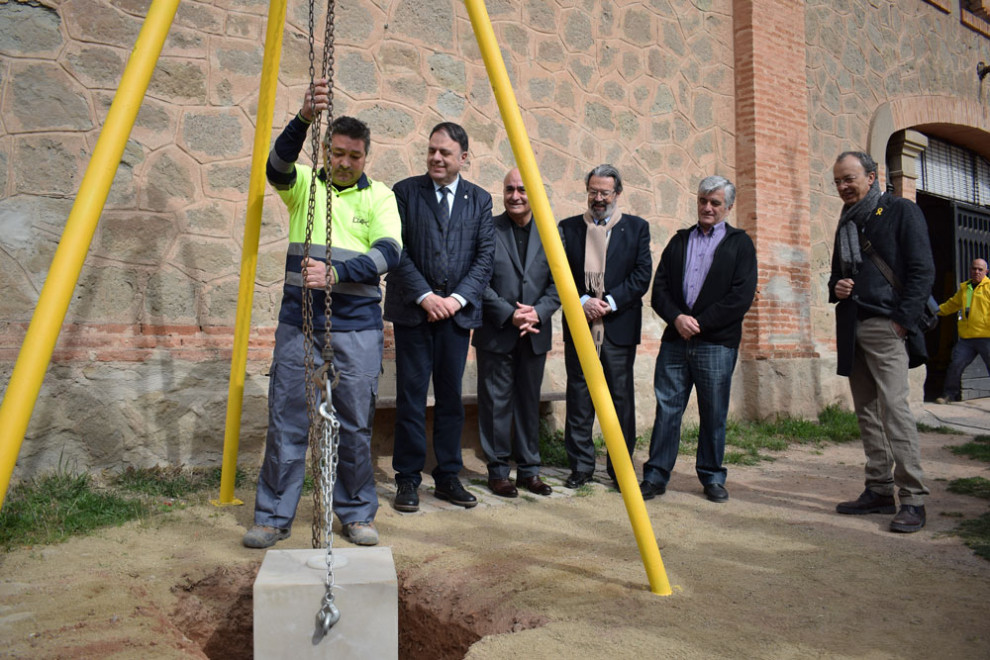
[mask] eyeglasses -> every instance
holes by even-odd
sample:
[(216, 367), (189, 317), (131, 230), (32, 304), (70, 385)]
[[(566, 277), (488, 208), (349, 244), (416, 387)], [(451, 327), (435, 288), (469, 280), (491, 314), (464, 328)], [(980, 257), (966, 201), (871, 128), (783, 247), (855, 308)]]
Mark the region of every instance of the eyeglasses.
[(587, 191), (589, 199), (607, 199), (611, 197), (615, 192), (615, 190), (609, 190), (605, 191), (588, 189), (590, 190)]

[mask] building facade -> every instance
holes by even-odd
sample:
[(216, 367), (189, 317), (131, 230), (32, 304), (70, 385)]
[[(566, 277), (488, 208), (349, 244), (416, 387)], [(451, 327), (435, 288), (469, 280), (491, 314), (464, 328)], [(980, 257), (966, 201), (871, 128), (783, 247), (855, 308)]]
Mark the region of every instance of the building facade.
[[(612, 162), (626, 179), (621, 207), (651, 223), (655, 261), (672, 232), (695, 221), (694, 196), (699, 179), (717, 173), (736, 181), (739, 198), (729, 221), (752, 233), (761, 268), (757, 300), (748, 317), (733, 394), (734, 416), (814, 415), (827, 404), (847, 403), (848, 387), (835, 373), (833, 314), (826, 291), (833, 234), (841, 205), (831, 183), (833, 158), (844, 149), (866, 149), (881, 163), (883, 183), (914, 199), (931, 139), (972, 153), (976, 169), (990, 154), (990, 116), (979, 61), (990, 61), (990, 26), (986, 4), (978, 0), (488, 0), (487, 5), (557, 219), (583, 210), (583, 175), (597, 163)], [(182, 1), (111, 190), (38, 400), (15, 475), (68, 461), (82, 468), (218, 462), (222, 446), (250, 162), (268, 4), (256, 0)], [(0, 287), (0, 384), (10, 374), (66, 219), (143, 18), (148, 2), (90, 0), (0, 2)], [(514, 161), (464, 6), (456, 0), (350, 0), (337, 4), (335, 19), (336, 109), (367, 121), (374, 133), (367, 171), (387, 184), (423, 171), (427, 133), (435, 123), (448, 119), (465, 125), (472, 142), (466, 177), (493, 192), (498, 212), (502, 177)], [(241, 437), (241, 456), (257, 457), (262, 449), (268, 364), (280, 297), (287, 218), (275, 195), (265, 201)], [(290, 0), (285, 30), (274, 124), (277, 133), (298, 108), (308, 79), (308, 5)], [(647, 430), (653, 416), (652, 371), (662, 327), (648, 311), (637, 366), (639, 427)], [(563, 356), (558, 335), (543, 388), (563, 390)], [(927, 219), (934, 235), (955, 231), (955, 215), (934, 209)], [(953, 272), (954, 242), (938, 261), (941, 282)], [(920, 402), (926, 375), (914, 371), (914, 398)], [(980, 214), (990, 200), (977, 198), (967, 204)], [(920, 190), (939, 206), (946, 193)], [(317, 69), (323, 50), (317, 33)]]

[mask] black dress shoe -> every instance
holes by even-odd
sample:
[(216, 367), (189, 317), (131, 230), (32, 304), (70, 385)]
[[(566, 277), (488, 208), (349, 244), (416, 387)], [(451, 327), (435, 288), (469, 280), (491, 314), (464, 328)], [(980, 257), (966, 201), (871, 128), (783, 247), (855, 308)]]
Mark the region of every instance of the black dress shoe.
[(439, 483), (435, 486), (434, 495), (438, 498), (466, 508), (471, 508), (477, 505), (477, 499), (465, 489), (457, 478), (453, 477), (445, 480)]
[(594, 473), (592, 472), (587, 472), (573, 471), (565, 482), (565, 487), (572, 489), (575, 489), (583, 485), (592, 481)]
[(397, 492), (393, 504), (395, 509), (402, 512), (416, 512), (419, 508), (419, 499), (416, 486), (410, 482), (397, 482)]
[(728, 501), (729, 497), (728, 491), (721, 484), (708, 484), (704, 486), (704, 493), (710, 501), (718, 503), (724, 503)]
[(665, 493), (666, 488), (665, 484), (654, 483), (644, 479), (640, 484), (641, 493), (644, 500), (649, 500)]
[(867, 488), (856, 500), (848, 501), (839, 503), (836, 507), (836, 511), (841, 514), (854, 515), (860, 515), (881, 513), (886, 514), (895, 513), (896, 509), (895, 500), (893, 495), (881, 495)]
[(538, 475), (535, 475), (530, 477), (518, 478), (517, 483), (520, 487), (525, 487), (529, 492), (543, 496), (549, 496), (552, 492), (552, 487), (542, 481)]
[(900, 510), (890, 523), (890, 527), (891, 531), (905, 533), (911, 533), (919, 531), (925, 526), (926, 520), (926, 513), (924, 505), (915, 506), (911, 505), (901, 505)]
[(509, 498), (516, 498), (518, 495), (518, 491), (515, 485), (508, 478), (496, 479), (489, 478), (488, 483), (488, 487), (497, 496)]

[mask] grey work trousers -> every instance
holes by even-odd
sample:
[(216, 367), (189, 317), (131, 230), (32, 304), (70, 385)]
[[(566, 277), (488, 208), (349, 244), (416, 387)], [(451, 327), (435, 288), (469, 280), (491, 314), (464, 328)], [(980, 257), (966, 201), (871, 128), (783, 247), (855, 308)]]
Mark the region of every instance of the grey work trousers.
[[(334, 409), (340, 424), (339, 460), (333, 498), (333, 509), (342, 524), (373, 521), (378, 508), (378, 497), (375, 489), (371, 448), (371, 435), (382, 360), (383, 334), (379, 329), (331, 333), (335, 367), (340, 375), (339, 383), (332, 391)], [(308, 418), (306, 409), (304, 353), (305, 339), (301, 328), (281, 323), (277, 326), (269, 390), (269, 423), (264, 460), (258, 481), (254, 523), (283, 529), (291, 527), (302, 490), (308, 444)], [(316, 368), (322, 365), (323, 333), (315, 333), (313, 352)]]

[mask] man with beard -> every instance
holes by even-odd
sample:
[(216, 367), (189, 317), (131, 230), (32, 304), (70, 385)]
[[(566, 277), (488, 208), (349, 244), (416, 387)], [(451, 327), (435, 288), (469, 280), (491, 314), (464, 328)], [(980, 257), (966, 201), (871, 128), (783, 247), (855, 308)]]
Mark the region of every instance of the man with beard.
[[(915, 203), (880, 192), (877, 180), (877, 163), (864, 152), (843, 152), (833, 166), (834, 184), (844, 204), (837, 228), (828, 290), (830, 302), (836, 303), (838, 375), (848, 376), (866, 458), (865, 489), (857, 500), (842, 502), (836, 508), (838, 513), (856, 515), (895, 512), (895, 487), (901, 507), (889, 525), (892, 531), (906, 533), (920, 531), (926, 523), (924, 500), (929, 491), (924, 484), (917, 427), (909, 406), (909, 357), (906, 342), (915, 341), (913, 353), (924, 352), (923, 339), (916, 327), (935, 277), (925, 218)], [(883, 274), (887, 268), (893, 277)]]
[[(628, 451), (632, 453), (636, 438), (634, 378), (634, 361), (641, 334), (642, 298), (649, 286), (652, 267), (649, 225), (642, 217), (621, 213), (617, 203), (623, 192), (620, 172), (610, 164), (601, 164), (585, 176), (588, 211), (561, 221), (559, 227), (565, 251), (611, 394)], [(565, 366), (567, 375), (566, 396), (565, 445), (572, 471), (564, 485), (569, 488), (577, 488), (593, 479), (595, 467), (595, 448), (592, 436), (595, 413), (587, 385), (566, 320), (564, 326)], [(615, 474), (610, 456), (607, 462), (608, 475), (614, 482)]]

